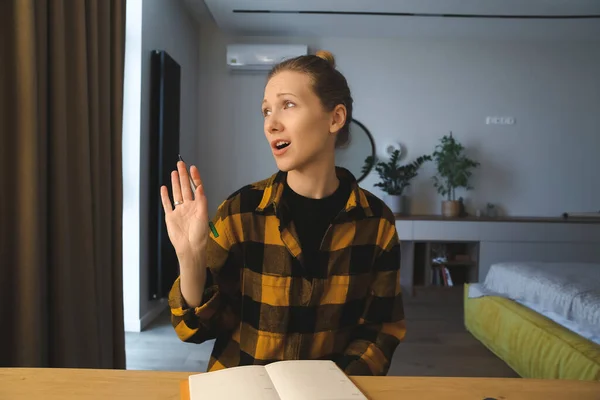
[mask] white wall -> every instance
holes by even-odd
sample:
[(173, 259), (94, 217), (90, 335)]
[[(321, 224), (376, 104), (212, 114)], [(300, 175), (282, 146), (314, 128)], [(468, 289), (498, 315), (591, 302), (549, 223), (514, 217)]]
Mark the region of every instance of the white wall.
[(140, 174), (140, 125), (141, 109), (140, 98), (142, 82), (140, 76), (141, 66), (142, 0), (128, 0), (126, 7), (126, 36), (124, 82), (123, 125), (122, 139), (123, 197), (123, 281), (124, 322), (126, 331), (139, 330), (140, 322), (140, 295), (139, 286), (140, 264), (140, 232), (139, 228), (140, 218), (140, 188), (139, 184)]
[[(597, 176), (600, 166), (600, 133), (597, 122), (600, 112), (600, 42), (509, 42), (448, 39), (375, 39), (243, 37), (233, 38), (223, 35), (212, 22), (202, 24), (200, 34), (200, 62), (197, 146), (197, 161), (203, 175), (212, 213), (226, 196), (244, 184), (267, 177), (275, 171), (275, 164), (263, 135), (260, 107), (266, 75), (229, 75), (225, 67), (225, 47), (228, 42), (293, 43), (309, 44), (312, 52), (322, 48), (334, 52), (339, 68), (349, 81), (355, 102), (355, 118), (367, 125), (380, 149), (391, 141), (400, 141), (407, 147), (407, 161), (432, 151), (439, 138), (450, 131), (468, 148), (468, 154), (482, 163), (472, 182), (475, 190), (466, 194), (468, 207), (482, 207), (488, 202), (497, 203), (508, 215), (555, 216), (567, 211), (590, 211), (600, 209), (600, 187)], [(431, 163), (413, 183), (412, 213), (439, 213), (440, 198), (431, 184), (433, 169)], [(485, 116), (511, 116), (517, 118), (514, 126), (485, 125)], [(361, 185), (381, 195), (372, 185), (378, 180), (374, 172)]]
[(150, 55), (152, 50), (165, 50), (181, 67), (181, 90), (180, 145), (183, 149), (196, 147), (196, 136), (190, 133), (197, 132), (198, 75), (200, 70), (198, 62), (198, 26), (181, 1), (147, 0), (129, 0), (128, 5), (126, 71), (124, 120), (136, 120), (125, 127), (124, 138), (129, 138), (123, 154), (129, 168), (124, 168), (124, 188), (126, 209), (124, 219), (124, 259), (125, 329), (134, 331), (141, 329), (166, 306), (165, 302), (148, 301), (148, 265), (150, 255), (147, 218), (149, 207), (148, 191), (149, 151), (148, 137), (150, 118)]

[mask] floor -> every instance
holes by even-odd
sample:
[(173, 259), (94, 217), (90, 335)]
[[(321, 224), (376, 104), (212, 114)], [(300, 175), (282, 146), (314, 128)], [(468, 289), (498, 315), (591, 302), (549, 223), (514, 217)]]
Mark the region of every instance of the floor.
[(165, 310), (162, 314), (153, 321), (144, 331), (139, 333), (125, 332), (126, 356), (126, 368), (132, 370), (148, 370), (206, 372), (209, 358), (214, 342), (210, 341), (201, 344), (185, 343), (178, 338), (170, 322), (169, 310)]
[[(394, 355), (389, 375), (413, 376), (457, 376), (480, 377), (517, 377), (518, 375), (466, 331), (463, 322), (462, 291), (458, 288), (437, 288), (428, 290), (417, 290), (415, 297), (405, 297), (405, 311), (407, 319), (407, 336), (397, 349)], [(181, 342), (177, 337), (169, 321), (168, 309), (142, 333), (126, 333), (127, 369), (205, 372), (213, 342), (198, 344), (189, 344)]]

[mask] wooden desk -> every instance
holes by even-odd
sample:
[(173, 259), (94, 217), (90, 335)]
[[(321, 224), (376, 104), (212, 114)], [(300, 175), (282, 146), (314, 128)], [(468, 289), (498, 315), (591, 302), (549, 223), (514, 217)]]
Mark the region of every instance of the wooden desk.
[[(181, 380), (185, 380), (191, 373), (177, 372), (71, 369), (46, 369), (0, 368), (0, 399), (21, 400), (84, 400), (89, 399), (142, 400), (179, 400), (180, 396), (179, 387)], [(537, 400), (572, 399), (583, 400), (600, 399), (600, 382), (532, 380), (520, 379), (482, 378), (386, 377), (353, 377), (352, 379), (370, 400), (406, 400), (411, 399), (434, 400), (446, 399), (469, 400), (482, 400), (488, 398), (500, 400)]]

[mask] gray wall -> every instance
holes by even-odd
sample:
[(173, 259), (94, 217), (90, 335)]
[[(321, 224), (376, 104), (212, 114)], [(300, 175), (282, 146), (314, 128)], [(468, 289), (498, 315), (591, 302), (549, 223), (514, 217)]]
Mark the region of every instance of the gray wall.
[[(128, 5), (128, 22), (126, 60), (126, 73), (124, 118), (124, 227), (124, 262), (125, 320), (126, 330), (136, 330), (150, 321), (157, 312), (164, 308), (164, 304), (148, 300), (148, 271), (149, 255), (148, 219), (149, 202), (148, 195), (149, 149), (148, 139), (150, 118), (150, 55), (152, 50), (166, 50), (181, 66), (181, 94), (180, 145), (185, 149), (196, 149), (198, 126), (197, 111), (198, 97), (198, 77), (200, 70), (198, 51), (198, 26), (181, 1), (149, 0), (129, 0)], [(129, 113), (139, 113), (139, 119)], [(139, 190), (133, 185), (139, 185)]]
[[(196, 136), (189, 133), (198, 131), (197, 119), (198, 85), (197, 79), (200, 69), (198, 54), (198, 26), (181, 1), (143, 0), (142, 46), (142, 107), (141, 130), (143, 138), (147, 137), (149, 130), (150, 112), (150, 54), (153, 49), (165, 50), (181, 67), (181, 73), (180, 144), (183, 154), (187, 154), (187, 149), (196, 147)], [(148, 291), (148, 263), (149, 249), (143, 246), (148, 243), (149, 236), (142, 240), (140, 286), (140, 312), (142, 317), (149, 312), (151, 306), (146, 299)], [(141, 179), (142, 185), (141, 194), (149, 192), (142, 186), (148, 182), (149, 158), (148, 142), (142, 139)], [(141, 211), (143, 217), (148, 214), (148, 199), (142, 196)], [(142, 238), (148, 233), (147, 219), (142, 218), (140, 222)]]
[[(600, 168), (600, 132), (597, 122), (600, 110), (600, 42), (516, 42), (441, 39), (379, 39), (230, 37), (220, 32), (211, 21), (200, 27), (200, 61), (198, 117), (198, 132), (185, 132), (197, 138), (197, 162), (201, 169), (212, 213), (226, 196), (244, 184), (264, 178), (275, 171), (275, 164), (263, 135), (260, 108), (265, 80), (265, 74), (230, 75), (225, 67), (225, 47), (228, 42), (309, 44), (312, 52), (322, 48), (334, 52), (339, 68), (349, 80), (355, 102), (355, 117), (370, 129), (380, 150), (389, 142), (400, 141), (407, 149), (406, 162), (433, 150), (439, 138), (450, 131), (468, 148), (468, 153), (482, 163), (473, 180), (474, 191), (456, 194), (466, 196), (469, 208), (482, 207), (488, 202), (497, 203), (508, 215), (547, 216), (558, 215), (565, 211), (587, 211), (600, 209), (600, 187), (596, 173)], [(428, 165), (411, 188), (413, 213), (439, 213), (440, 198), (431, 184), (433, 165)], [(486, 116), (510, 116), (517, 119), (513, 126), (485, 125)], [(364, 187), (382, 196), (372, 185), (378, 180), (375, 173), (362, 182)]]

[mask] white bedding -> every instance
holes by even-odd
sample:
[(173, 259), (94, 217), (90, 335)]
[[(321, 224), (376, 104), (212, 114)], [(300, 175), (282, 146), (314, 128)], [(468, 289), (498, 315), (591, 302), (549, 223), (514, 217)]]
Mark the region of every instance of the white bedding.
[[(577, 333), (586, 332), (585, 336), (595, 338), (600, 337), (600, 264), (574, 263), (510, 262), (512, 263), (499, 263), (492, 265), (483, 284), (471, 285), (469, 292), (469, 297), (478, 297), (488, 295), (494, 295), (509, 298), (529, 307), (543, 314)], [(571, 322), (570, 326), (558, 320)]]

